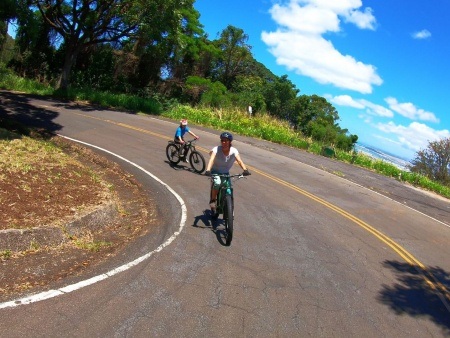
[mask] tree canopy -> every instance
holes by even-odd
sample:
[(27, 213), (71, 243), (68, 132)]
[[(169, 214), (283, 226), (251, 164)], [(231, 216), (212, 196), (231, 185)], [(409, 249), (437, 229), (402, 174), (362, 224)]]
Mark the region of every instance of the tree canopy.
[[(64, 90), (71, 86), (156, 97), (193, 105), (205, 105), (217, 108), (229, 107), (245, 110), (252, 105), (253, 114), (268, 114), (288, 121), (293, 128), (314, 139), (350, 151), (358, 138), (339, 126), (339, 116), (337, 110), (324, 98), (317, 95), (300, 95), (301, 90), (297, 88), (286, 75), (277, 76), (254, 58), (247, 34), (240, 28), (228, 24), (212, 41), (204, 32), (199, 13), (193, 6), (195, 0), (5, 0), (0, 13), (0, 20), (6, 25), (9, 20), (16, 19), (19, 26), (15, 43), (18, 51), (8, 65), (21, 75), (54, 84), (56, 88)], [(0, 52), (7, 40), (1, 38), (5, 28), (0, 25)]]

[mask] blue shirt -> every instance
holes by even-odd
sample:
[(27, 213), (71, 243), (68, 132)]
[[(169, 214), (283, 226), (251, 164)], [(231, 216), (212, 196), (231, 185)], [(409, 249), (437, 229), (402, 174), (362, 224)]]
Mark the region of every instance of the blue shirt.
[(188, 126), (186, 126), (183, 128), (180, 126), (176, 129), (175, 138), (177, 138), (181, 136), (182, 140), (186, 132), (189, 132), (189, 130)]

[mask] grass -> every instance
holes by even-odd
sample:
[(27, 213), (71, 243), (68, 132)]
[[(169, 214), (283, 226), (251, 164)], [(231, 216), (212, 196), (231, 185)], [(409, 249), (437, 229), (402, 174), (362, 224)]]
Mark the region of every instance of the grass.
[(72, 241), (73, 245), (74, 245), (78, 248), (94, 252), (97, 252), (104, 248), (106, 248), (112, 246), (112, 242), (100, 241), (95, 241), (90, 233), (87, 233), (79, 237), (73, 236), (70, 238)]
[[(162, 104), (152, 99), (105, 92), (97, 92), (87, 89), (71, 89), (66, 93), (64, 93), (65, 97), (74, 100), (86, 101), (108, 107), (124, 109), (146, 114), (161, 115), (171, 119), (178, 120), (182, 118), (188, 118), (192, 123), (219, 130), (227, 130), (245, 136), (253, 137), (305, 150), (312, 153), (320, 155), (324, 146), (329, 146), (311, 140), (296, 132), (285, 122), (267, 115), (257, 115), (251, 118), (247, 114), (236, 109), (226, 110), (214, 110), (207, 108), (195, 108), (185, 105), (176, 104), (162, 112)], [(376, 172), (433, 192), (450, 199), (450, 187), (442, 185), (423, 176), (405, 171), (389, 163), (371, 158), (363, 153), (348, 152), (335, 149), (335, 159), (372, 170)], [(61, 95), (48, 86), (40, 85), (32, 81), (20, 78), (0, 66), (0, 88), (11, 90), (19, 90), (29, 93), (45, 95)], [(5, 131), (0, 130), (0, 138), (4, 138)]]
[[(16, 174), (20, 173), (25, 174), (39, 167), (39, 163), (52, 163), (54, 167), (57, 166), (62, 170), (70, 163), (74, 164), (78, 163), (63, 153), (62, 150), (50, 142), (43, 140), (35, 139), (27, 136), (21, 137), (17, 136), (12, 139), (0, 139), (0, 148), (3, 150), (0, 153), (0, 171)], [(40, 169), (42, 170), (46, 170), (48, 165)], [(6, 134), (5, 130), (1, 128), (0, 129), (5, 134)], [(48, 181), (52, 179), (52, 177), (47, 177)], [(9, 135), (14, 135), (13, 133), (9, 133)]]

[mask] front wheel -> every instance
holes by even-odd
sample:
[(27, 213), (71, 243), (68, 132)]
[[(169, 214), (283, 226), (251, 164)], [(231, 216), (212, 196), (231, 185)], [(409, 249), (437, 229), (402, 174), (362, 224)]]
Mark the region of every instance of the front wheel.
[(224, 217), (223, 217), (225, 225), (226, 233), (226, 245), (230, 245), (232, 240), (233, 234), (233, 227), (234, 215), (233, 200), (231, 195), (226, 195), (225, 198), (224, 213)]
[(202, 154), (197, 151), (192, 151), (189, 157), (189, 161), (191, 166), (196, 173), (202, 173), (205, 169), (206, 163), (205, 165), (205, 160)]
[(166, 155), (171, 164), (177, 164), (180, 162), (179, 149), (176, 144), (172, 143), (169, 143), (166, 148)]

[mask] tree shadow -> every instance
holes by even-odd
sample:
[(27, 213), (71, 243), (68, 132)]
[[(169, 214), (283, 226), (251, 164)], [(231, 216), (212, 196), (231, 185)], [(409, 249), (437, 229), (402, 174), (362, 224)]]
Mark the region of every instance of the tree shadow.
[[(441, 327), (445, 335), (450, 334), (450, 276), (448, 272), (439, 267), (430, 267), (425, 270), (420, 267), (396, 261), (384, 261), (383, 266), (389, 268), (394, 271), (397, 277), (398, 283), (392, 286), (384, 285), (377, 299), (382, 303), (389, 306), (396, 314), (401, 315), (406, 314), (415, 317), (421, 317), (428, 318)], [(427, 281), (427, 279), (432, 282), (431, 286)]]
[(1, 102), (0, 109), (0, 118), (3, 128), (22, 136), (33, 136), (34, 131), (38, 133), (40, 137), (50, 137), (63, 128), (62, 126), (52, 121), (60, 114), (55, 112), (33, 106), (29, 103), (31, 95), (27, 95), (1, 91), (0, 98)]

